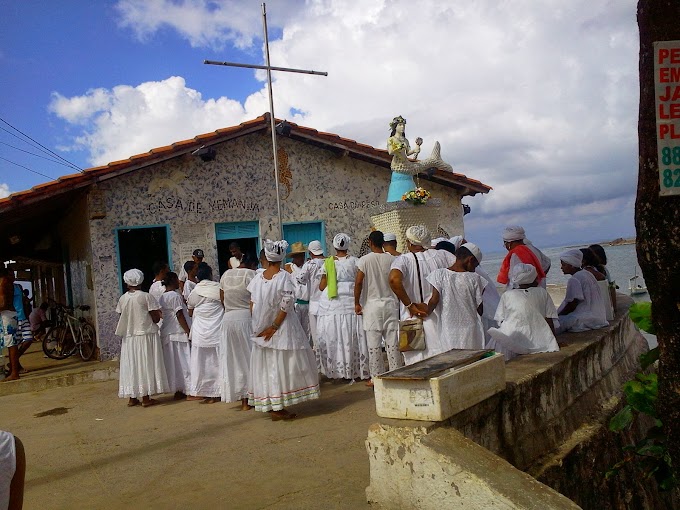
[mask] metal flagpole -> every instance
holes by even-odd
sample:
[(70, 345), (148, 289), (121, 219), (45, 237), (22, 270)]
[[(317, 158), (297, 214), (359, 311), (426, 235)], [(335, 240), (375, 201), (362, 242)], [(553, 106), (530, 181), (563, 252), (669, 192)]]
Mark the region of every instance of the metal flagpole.
[(257, 69), (261, 69), (266, 70), (269, 97), (270, 117), (274, 162), (275, 186), (276, 190), (277, 210), (279, 225), (279, 236), (283, 240), (283, 227), (280, 198), (279, 185), (279, 173), (277, 153), (276, 124), (274, 110), (271, 71), (281, 71), (308, 74), (315, 75), (328, 76), (327, 72), (278, 67), (271, 67), (270, 60), (266, 14), (266, 4), (262, 2), (262, 11), (266, 64), (265, 66), (250, 64), (204, 60), (204, 64)]
[(270, 112), (270, 123), (272, 140), (274, 163), (275, 185), (277, 209), (279, 225), (279, 239), (283, 239), (283, 228), (279, 186), (279, 173), (277, 151), (277, 143), (273, 97), (268, 37), (268, 33), (266, 15), (266, 4), (262, 2), (262, 9), (266, 63), (266, 68), (269, 100)]

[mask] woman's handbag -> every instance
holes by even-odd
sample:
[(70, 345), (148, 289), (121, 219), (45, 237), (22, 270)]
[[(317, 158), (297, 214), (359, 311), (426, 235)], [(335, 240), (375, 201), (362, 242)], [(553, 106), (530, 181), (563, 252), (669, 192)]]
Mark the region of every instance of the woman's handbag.
[[(414, 317), (406, 320), (401, 320), (399, 324), (399, 351), (404, 352), (422, 350), (426, 349), (425, 335), (423, 325), (423, 319)], [(413, 253), (416, 262), (417, 274), (419, 286), (421, 303), (424, 301), (422, 287), (419, 264), (417, 256)]]

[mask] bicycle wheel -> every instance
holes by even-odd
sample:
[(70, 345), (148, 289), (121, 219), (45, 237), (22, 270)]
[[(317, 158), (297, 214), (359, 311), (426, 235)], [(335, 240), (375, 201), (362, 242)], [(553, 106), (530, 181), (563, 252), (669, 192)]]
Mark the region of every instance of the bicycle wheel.
[(72, 336), (68, 328), (64, 326), (58, 326), (51, 329), (44, 337), (42, 343), (43, 352), (50, 358), (58, 360), (65, 359), (73, 353), (73, 348), (74, 344)]
[(79, 347), (81, 358), (85, 361), (90, 360), (94, 354), (96, 350), (96, 333), (94, 327), (88, 323), (84, 323), (81, 327), (82, 336), (81, 341)]

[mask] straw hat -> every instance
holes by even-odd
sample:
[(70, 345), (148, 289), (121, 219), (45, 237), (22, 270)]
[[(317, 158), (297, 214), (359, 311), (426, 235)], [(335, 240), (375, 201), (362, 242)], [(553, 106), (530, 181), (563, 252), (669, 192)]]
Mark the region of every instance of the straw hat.
[(290, 253), (286, 257), (290, 257), (297, 254), (306, 254), (307, 251), (307, 247), (301, 242), (296, 242), (292, 244)]

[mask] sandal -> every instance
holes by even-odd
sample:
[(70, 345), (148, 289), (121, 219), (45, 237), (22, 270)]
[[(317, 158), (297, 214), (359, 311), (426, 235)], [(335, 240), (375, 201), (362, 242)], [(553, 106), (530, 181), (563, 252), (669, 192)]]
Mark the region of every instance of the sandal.
[(142, 402), (142, 407), (146, 408), (147, 407), (153, 406), (159, 404), (158, 400), (150, 399), (148, 401), (144, 402)]

